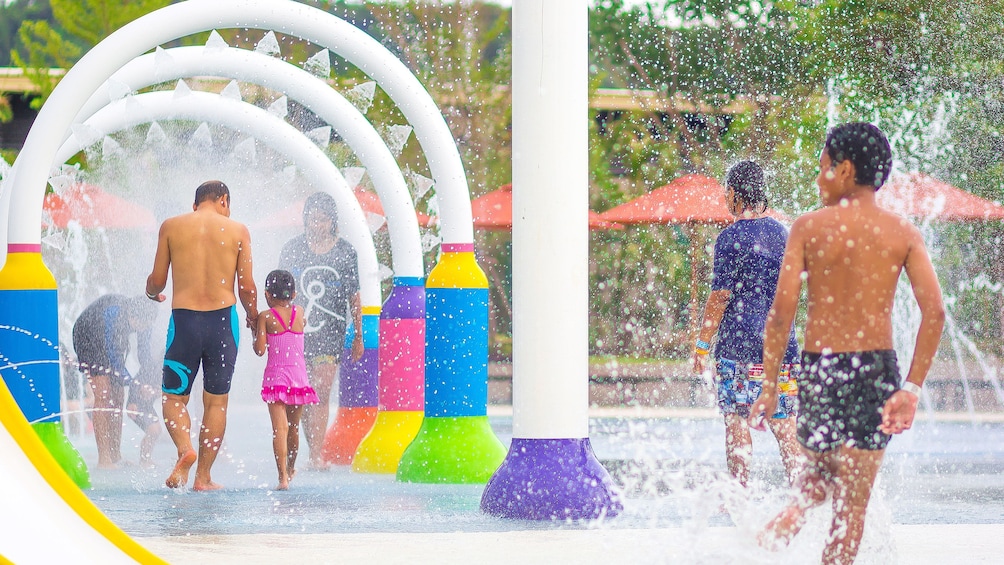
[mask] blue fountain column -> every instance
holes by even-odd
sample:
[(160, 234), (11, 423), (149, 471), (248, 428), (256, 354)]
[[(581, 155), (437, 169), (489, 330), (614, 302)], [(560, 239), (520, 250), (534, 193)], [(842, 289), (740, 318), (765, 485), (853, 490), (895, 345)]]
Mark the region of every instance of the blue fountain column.
[(507, 452), (490, 427), (487, 414), (488, 310), (488, 281), (474, 258), (473, 244), (444, 244), (439, 263), (428, 276), (426, 283), (425, 416), (417, 436), (402, 456), (397, 472), (398, 480), (406, 482), (445, 483), (486, 483), (502, 461)]
[(57, 288), (54, 278), (42, 261), (40, 245), (26, 244), (9, 244), (6, 264), (0, 272), (0, 374), (26, 419), (60, 465), (81, 488), (90, 488), (90, 480), (84, 461), (65, 436), (60, 417), (60, 358), (58, 344), (58, 311)]

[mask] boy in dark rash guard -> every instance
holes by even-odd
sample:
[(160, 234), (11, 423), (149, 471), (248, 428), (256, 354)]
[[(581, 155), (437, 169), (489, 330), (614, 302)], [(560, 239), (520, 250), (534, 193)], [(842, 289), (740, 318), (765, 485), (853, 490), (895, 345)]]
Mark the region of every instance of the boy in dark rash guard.
[[(911, 428), (922, 386), (941, 338), (945, 315), (939, 284), (919, 230), (905, 219), (876, 206), (875, 193), (887, 179), (892, 167), (891, 147), (885, 135), (874, 125), (859, 122), (839, 125), (829, 132), (820, 157), (820, 172), (817, 178), (823, 208), (800, 217), (791, 229), (773, 305), (766, 324), (763, 391), (750, 412), (749, 425), (762, 430), (765, 415), (772, 414), (777, 400), (777, 377), (803, 284), (807, 285), (807, 318), (799, 395), (798, 438), (808, 457), (807, 469), (791, 502), (766, 527), (758, 541), (768, 547), (786, 543), (804, 526), (806, 510), (833, 497), (833, 521), (821, 562), (828, 564), (852, 564), (862, 539), (867, 503), (890, 436)], [(907, 379), (902, 385), (893, 346), (892, 309), (898, 278), (905, 269), (922, 315)]]
[[(694, 366), (697, 375), (714, 368), (718, 407), (726, 423), (726, 458), (730, 473), (745, 487), (749, 481), (752, 438), (746, 421), (751, 406), (760, 394), (762, 374), (763, 332), (768, 310), (773, 299), (787, 236), (787, 229), (776, 220), (765, 215), (768, 203), (763, 169), (754, 161), (741, 161), (730, 168), (726, 176), (725, 203), (738, 220), (720, 233), (715, 243), (712, 291), (708, 298), (695, 351)], [(803, 458), (795, 436), (795, 416), (799, 350), (792, 327), (787, 344), (780, 386), (781, 392), (777, 410), (767, 422), (778, 442), (783, 463), (791, 483), (801, 470)], [(710, 342), (717, 333), (718, 339), (709, 365)]]

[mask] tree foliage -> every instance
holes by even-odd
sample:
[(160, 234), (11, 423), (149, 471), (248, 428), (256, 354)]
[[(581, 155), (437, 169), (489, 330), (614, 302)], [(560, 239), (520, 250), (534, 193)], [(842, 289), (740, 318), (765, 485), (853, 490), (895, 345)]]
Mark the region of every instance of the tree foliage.
[(396, 53), (419, 79), (439, 106), (456, 140), (464, 162), (468, 164), (467, 174), (474, 196), (496, 189), (509, 180), (511, 98), (507, 87), (511, 74), (510, 24), (508, 10), (492, 4), (477, 2), (434, 3), (411, 0), (399, 3), (372, 3), (369, 8), (380, 31), (383, 44)]
[(22, 21), (18, 30), (21, 47), (11, 50), (11, 59), (39, 89), (39, 96), (32, 100), (32, 108), (39, 109), (57, 84), (60, 77), (50, 75), (49, 69), (68, 69), (84, 52), (117, 29), (145, 14), (170, 4), (171, 0), (50, 0), (52, 19), (26, 20)]

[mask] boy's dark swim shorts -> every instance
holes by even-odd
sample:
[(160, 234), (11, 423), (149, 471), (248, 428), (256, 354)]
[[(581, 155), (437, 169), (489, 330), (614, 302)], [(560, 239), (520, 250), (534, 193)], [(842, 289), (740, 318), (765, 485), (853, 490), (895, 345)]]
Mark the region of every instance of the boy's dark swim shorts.
[(895, 352), (891, 350), (823, 354), (814, 352), (802, 352), (802, 373), (799, 382), (799, 400), (800, 410), (797, 417), (797, 433), (799, 442), (808, 449), (818, 453), (845, 446), (869, 450), (880, 450), (886, 448), (891, 436), (878, 430), (882, 420), (881, 412), (885, 401), (899, 389), (900, 376)]

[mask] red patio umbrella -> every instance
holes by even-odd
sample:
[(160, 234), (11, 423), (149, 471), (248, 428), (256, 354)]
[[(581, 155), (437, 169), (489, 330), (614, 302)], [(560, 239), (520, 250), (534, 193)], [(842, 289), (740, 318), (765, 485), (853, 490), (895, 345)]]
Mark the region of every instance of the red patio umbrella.
[[(513, 225), (512, 212), (512, 184), (507, 184), (495, 190), (472, 200), (472, 213), (474, 226), (479, 229), (492, 230), (511, 230)], [(599, 216), (601, 215), (589, 210), (588, 223), (590, 229), (623, 229), (622, 225), (605, 220)]]
[(890, 179), (876, 194), (877, 202), (883, 207), (910, 217), (935, 219), (949, 221), (982, 221), (1004, 220), (1004, 206), (977, 196), (922, 173), (910, 173), (903, 175), (897, 175)]
[(77, 183), (67, 187), (60, 194), (49, 193), (44, 196), (43, 207), (57, 228), (65, 228), (71, 220), (77, 221), (82, 227), (89, 228), (97, 227), (127, 229), (143, 228), (156, 229), (157, 223), (155, 216), (151, 211), (140, 205), (108, 193), (93, 185), (84, 183)]
[[(678, 178), (666, 185), (600, 214), (600, 219), (625, 224), (683, 224), (692, 226), (701, 224), (728, 225), (736, 220), (726, 206), (724, 197), (726, 190), (716, 179), (704, 175), (690, 174)], [(691, 244), (691, 281), (689, 310), (692, 324), (696, 324), (698, 285), (697, 265), (693, 258), (697, 256), (698, 244), (696, 233), (692, 233), (690, 238)], [(782, 213), (769, 208), (766, 214), (787, 224), (791, 224), (791, 219)]]
[[(727, 225), (734, 222), (735, 218), (729, 211), (725, 203), (724, 196), (726, 190), (717, 180), (707, 176), (696, 174), (690, 174), (678, 178), (668, 184), (598, 215), (604, 220), (626, 224), (704, 224)], [(776, 210), (768, 209), (767, 215), (789, 224), (791, 219)]]
[[(305, 203), (305, 198), (291, 204), (260, 221), (252, 224), (251, 228), (260, 229), (301, 226), (303, 222), (303, 207)], [(364, 212), (385, 216), (383, 208), (378, 196), (372, 192), (357, 187), (353, 192), (359, 202), (361, 207)], [(420, 227), (430, 227), (435, 223), (435, 219), (425, 214), (415, 211)]]
[[(368, 212), (382, 216), (385, 216), (383, 208), (379, 198), (375, 193), (361, 189), (357, 187), (354, 191), (356, 197), (359, 202), (364, 212)], [(420, 212), (416, 211), (417, 220), (421, 227), (431, 227), (435, 222), (434, 218)]]

